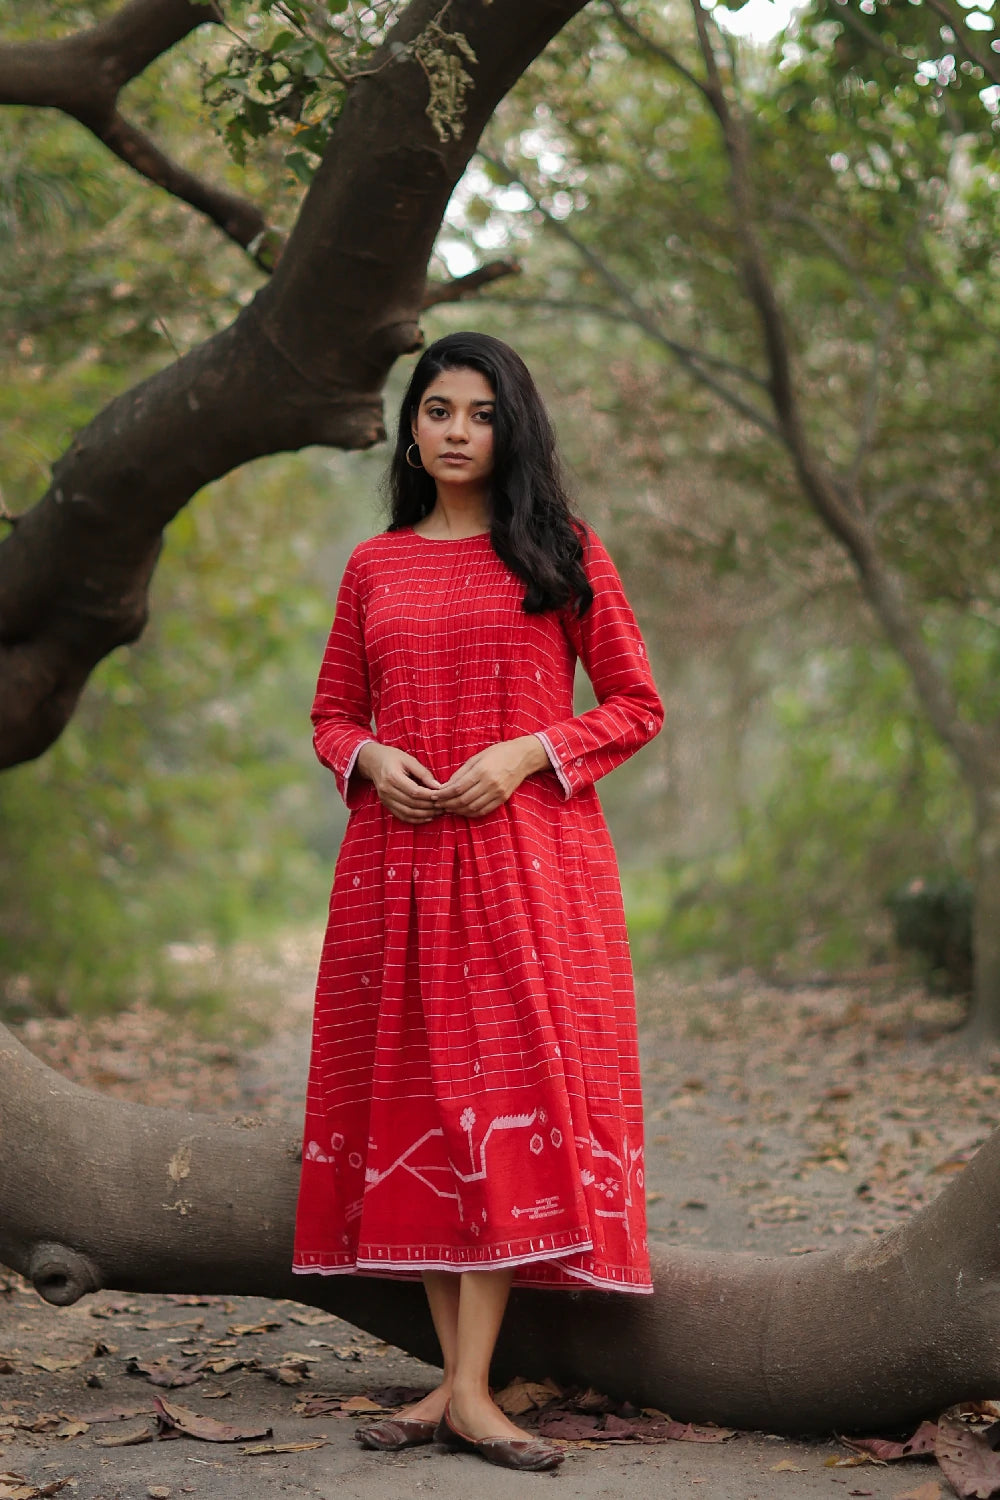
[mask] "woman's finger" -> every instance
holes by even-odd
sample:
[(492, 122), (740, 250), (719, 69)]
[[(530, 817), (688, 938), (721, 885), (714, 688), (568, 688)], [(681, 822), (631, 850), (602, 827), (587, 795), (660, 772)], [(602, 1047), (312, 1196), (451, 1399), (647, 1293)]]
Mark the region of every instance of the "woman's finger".
[(401, 766), (405, 775), (425, 788), (438, 791), (441, 785), (429, 770), (413, 757), (403, 756), (401, 760)]

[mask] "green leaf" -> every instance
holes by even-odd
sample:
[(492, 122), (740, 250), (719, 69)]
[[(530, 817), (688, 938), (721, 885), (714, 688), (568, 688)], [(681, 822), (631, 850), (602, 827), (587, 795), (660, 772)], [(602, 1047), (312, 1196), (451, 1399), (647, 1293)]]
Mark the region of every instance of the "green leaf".
[(299, 40), (298, 35), (292, 31), (286, 29), (278, 31), (270, 42), (267, 49), (271, 54), (276, 54), (285, 50), (293, 43)]
[(315, 170), (315, 165), (311, 163), (306, 155), (299, 151), (293, 151), (286, 154), (285, 162), (298, 181), (307, 186), (311, 183)]
[(302, 61), (303, 71), (307, 77), (314, 78), (319, 76), (329, 69), (329, 60), (325, 49), (320, 43), (316, 42), (303, 54)]

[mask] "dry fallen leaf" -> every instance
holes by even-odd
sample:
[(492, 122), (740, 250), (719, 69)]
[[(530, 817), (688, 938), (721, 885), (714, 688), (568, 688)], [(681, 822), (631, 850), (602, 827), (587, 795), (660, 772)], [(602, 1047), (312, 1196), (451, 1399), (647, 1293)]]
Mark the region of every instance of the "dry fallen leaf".
[(89, 1429), (89, 1425), (86, 1421), (68, 1420), (60, 1427), (55, 1430), (54, 1436), (58, 1438), (69, 1439), (85, 1434)]
[(164, 1356), (154, 1360), (142, 1361), (134, 1356), (128, 1359), (125, 1366), (127, 1374), (144, 1376), (153, 1385), (163, 1388), (174, 1388), (192, 1385), (203, 1378), (199, 1370), (182, 1369), (172, 1363), (170, 1359)]
[(510, 1383), (494, 1396), (494, 1401), (507, 1416), (514, 1417), (519, 1416), (529, 1411), (544, 1407), (563, 1394), (562, 1389), (551, 1380), (540, 1382), (533, 1382), (518, 1378)]
[(166, 1331), (181, 1328), (190, 1328), (197, 1332), (203, 1330), (205, 1326), (204, 1318), (196, 1317), (187, 1319), (169, 1320), (151, 1319), (147, 1321), (136, 1323), (135, 1328), (140, 1331)]
[(261, 1372), (266, 1378), (286, 1386), (298, 1385), (310, 1378), (310, 1371), (308, 1365), (296, 1360), (283, 1362), (279, 1365), (262, 1367)]
[(991, 1447), (984, 1430), (972, 1427), (957, 1414), (963, 1409), (954, 1406), (939, 1419), (936, 1452), (937, 1461), (946, 1478), (962, 1500), (988, 1500), (1000, 1490), (1000, 1455)]
[(239, 1324), (229, 1325), (228, 1333), (239, 1337), (263, 1334), (283, 1327), (283, 1321), (276, 1319), (268, 1319), (264, 1318), (255, 1324)]
[(58, 1480), (54, 1480), (42, 1486), (38, 1486), (28, 1483), (15, 1483), (9, 1486), (4, 1482), (0, 1481), (0, 1500), (38, 1500), (38, 1497), (48, 1497), (56, 1494), (70, 1482), (69, 1477)]
[(328, 1440), (324, 1437), (313, 1440), (278, 1444), (264, 1443), (245, 1446), (241, 1449), (242, 1453), (249, 1456), (290, 1453), (317, 1449), (326, 1446)]
[(289, 1320), (303, 1326), (320, 1326), (338, 1321), (334, 1314), (315, 1308), (302, 1307), (288, 1313)]
[(909, 1489), (892, 1497), (892, 1500), (942, 1500), (942, 1493), (940, 1485), (936, 1481), (928, 1480), (914, 1489)]
[(537, 1431), (542, 1437), (577, 1442), (601, 1436), (602, 1419), (596, 1415), (556, 1412), (544, 1418), (538, 1425)]
[(349, 1412), (373, 1413), (382, 1411), (386, 1409), (380, 1404), (363, 1395), (359, 1395), (346, 1399), (340, 1403), (340, 1409)]
[(771, 1466), (771, 1473), (788, 1472), (803, 1473), (808, 1472), (807, 1468), (796, 1464), (790, 1460), (785, 1459), (775, 1465)]
[(117, 1405), (84, 1413), (80, 1419), (90, 1424), (97, 1424), (131, 1419), (140, 1416), (153, 1416), (153, 1408), (150, 1401), (141, 1404), (129, 1405)]
[(173, 1430), (206, 1442), (236, 1442), (271, 1437), (272, 1428), (245, 1428), (220, 1422), (215, 1419), (203, 1416), (187, 1408), (157, 1397), (154, 1401), (162, 1434)]
[(736, 1437), (736, 1430), (705, 1424), (684, 1424), (672, 1421), (667, 1423), (669, 1440), (703, 1443), (720, 1443)]
[(230, 1356), (217, 1355), (219, 1356), (205, 1356), (192, 1365), (192, 1370), (219, 1375), (227, 1373), (240, 1368), (258, 1368), (258, 1362), (256, 1357), (249, 1359)]
[(922, 1458), (934, 1459), (937, 1424), (925, 1420), (908, 1440), (902, 1441), (873, 1437), (862, 1437), (856, 1438), (841, 1436), (839, 1440), (852, 1449), (852, 1456), (830, 1458), (825, 1461), (825, 1467), (847, 1467), (865, 1464), (883, 1465), (905, 1459)]
[(64, 1413), (55, 1413), (43, 1412), (29, 1420), (22, 1422), (21, 1426), (34, 1433), (51, 1432), (62, 1424), (66, 1419)]
[(155, 1429), (147, 1423), (140, 1427), (126, 1428), (94, 1439), (94, 1445), (109, 1448), (129, 1447), (146, 1443), (152, 1441), (155, 1435)]

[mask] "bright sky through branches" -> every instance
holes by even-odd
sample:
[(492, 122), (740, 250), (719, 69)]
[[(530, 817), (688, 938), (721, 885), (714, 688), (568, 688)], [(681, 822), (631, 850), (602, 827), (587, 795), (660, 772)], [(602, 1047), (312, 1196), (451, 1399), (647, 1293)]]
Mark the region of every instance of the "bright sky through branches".
[(801, 9), (801, 3), (795, 4), (788, 0), (749, 0), (740, 10), (730, 10), (723, 4), (705, 4), (705, 9), (711, 10), (721, 29), (736, 37), (760, 44), (767, 44), (787, 26), (796, 9)]

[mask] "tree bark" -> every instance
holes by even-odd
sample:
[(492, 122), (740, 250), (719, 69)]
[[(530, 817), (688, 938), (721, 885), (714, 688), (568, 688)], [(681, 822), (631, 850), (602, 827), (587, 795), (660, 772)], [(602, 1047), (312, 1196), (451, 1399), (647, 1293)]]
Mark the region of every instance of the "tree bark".
[[(254, 457), (315, 443), (359, 449), (383, 438), (381, 389), (396, 358), (419, 347), (427, 263), (449, 198), (496, 103), (584, 0), (451, 0), (447, 28), (465, 37), (479, 60), (457, 132), (443, 143), (427, 118), (427, 78), (410, 50), (440, 16), (440, 0), (412, 0), (366, 76), (352, 84), (341, 117), (274, 275), (231, 327), (111, 403), (78, 437), (54, 467), (52, 486), (0, 545), (0, 769), (42, 754), (66, 725), (90, 671), (114, 646), (134, 640), (145, 624), (147, 589), (165, 526), (199, 488)], [(156, 0), (163, 13), (202, 10), (175, 0)], [(137, 13), (154, 0), (135, 0), (124, 11)]]
[(1000, 752), (994, 747), (992, 778), (981, 780), (975, 789), (975, 829), (974, 836), (976, 865), (973, 906), (973, 1002), (969, 1027), (970, 1041), (976, 1046), (994, 1043), (1000, 1035)]
[[(515, 1295), (496, 1356), (495, 1377), (548, 1375), (668, 1411), (675, 1417), (790, 1433), (900, 1426), (961, 1400), (992, 1396), (1000, 1389), (1000, 1252), (994, 1227), (1000, 1214), (1000, 1135), (998, 1131), (936, 1201), (897, 1229), (860, 1247), (789, 1258), (662, 1249), (654, 1255), (654, 1296), (520, 1291)], [(437, 1351), (421, 1285), (367, 1277), (292, 1276), (290, 1269), (299, 1146), (275, 1129), (120, 1103), (82, 1089), (50, 1071), (0, 1027), (0, 1261), (28, 1276), (46, 1300), (65, 1305), (102, 1286), (127, 1291), (248, 1294), (290, 1298), (319, 1305), (433, 1363)]]

